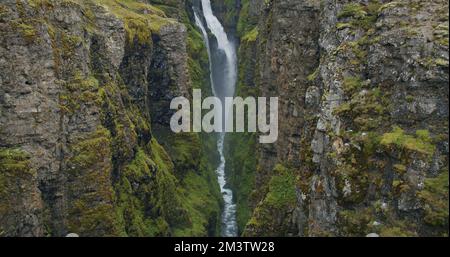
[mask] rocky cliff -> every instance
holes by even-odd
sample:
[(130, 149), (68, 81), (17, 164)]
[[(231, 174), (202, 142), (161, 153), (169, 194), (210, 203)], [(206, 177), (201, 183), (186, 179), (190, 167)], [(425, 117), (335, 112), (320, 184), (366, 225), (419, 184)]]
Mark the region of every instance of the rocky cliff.
[[(448, 1), (347, 1), (281, 0), (259, 1), (242, 1), (239, 20), (237, 25), (240, 38), (240, 76), (239, 91), (249, 95), (280, 96), (280, 137), (275, 145), (255, 145), (254, 135), (234, 135), (229, 140), (229, 158), (239, 158), (232, 145), (246, 142), (247, 151), (257, 148), (255, 165), (232, 165), (228, 167), (230, 176), (245, 176), (246, 182), (233, 184), (234, 191), (244, 190), (251, 201), (238, 201), (241, 214), (239, 225), (245, 236), (363, 236), (374, 233), (384, 236), (425, 236), (448, 235), (448, 9)], [(253, 159), (251, 152), (246, 159)]]
[[(235, 0), (213, 1), (213, 9), (239, 48), (239, 75), (236, 94), (240, 96), (277, 96), (280, 101), (278, 141), (274, 144), (258, 145), (256, 133), (235, 133), (226, 135), (226, 172), (237, 203), (237, 218), (240, 234), (247, 236), (365, 236), (373, 233), (383, 236), (448, 236), (448, 157), (449, 151), (448, 140), (448, 2), (441, 0), (352, 0)], [(170, 101), (175, 96), (190, 96), (193, 88), (201, 88), (204, 95), (210, 95), (208, 56), (201, 35), (193, 24), (192, 6), (200, 7), (200, 0), (142, 0), (130, 1), (94, 0), (1, 0), (0, 9), (0, 236), (63, 236), (71, 232), (84, 236), (219, 236), (222, 199), (214, 171), (217, 160), (214, 134), (172, 134), (169, 129)]]
[(189, 95), (193, 86), (208, 85), (207, 56), (199, 33), (192, 28), (183, 1), (96, 1), (4, 0), (0, 4), (0, 86), (0, 236), (62, 236), (70, 232), (85, 236), (119, 236), (216, 235), (219, 231), (221, 197), (210, 160), (211, 144), (208, 137), (182, 135), (170, 141), (159, 132), (168, 124), (169, 99), (175, 95)]

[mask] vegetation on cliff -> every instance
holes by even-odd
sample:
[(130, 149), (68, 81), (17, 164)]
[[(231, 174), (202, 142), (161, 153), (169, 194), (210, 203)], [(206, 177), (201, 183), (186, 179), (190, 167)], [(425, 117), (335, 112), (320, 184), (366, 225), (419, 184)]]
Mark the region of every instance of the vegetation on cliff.
[[(140, 105), (140, 99), (150, 96), (135, 95), (134, 90), (136, 78), (124, 73), (133, 69), (145, 72), (145, 58), (168, 58), (156, 54), (166, 46), (159, 44), (161, 29), (171, 29), (176, 36), (187, 43), (187, 48), (181, 49), (179, 54), (188, 58), (175, 60), (187, 67), (190, 77), (185, 81), (178, 81), (177, 87), (203, 87), (208, 93), (208, 59), (201, 38), (190, 22), (184, 8), (179, 2), (155, 1), (151, 4), (138, 1), (117, 1), (89, 0), (54, 1), (35, 0), (31, 1), (19, 1), (14, 5), (1, 5), (2, 22), (16, 25), (11, 27), (11, 34), (20, 33), (27, 47), (48, 47), (46, 43), (49, 38), (54, 71), (61, 86), (56, 99), (59, 111), (64, 157), (60, 162), (61, 168), (56, 178), (48, 178), (42, 172), (38, 181), (33, 159), (27, 156), (35, 154), (34, 149), (6, 148), (1, 150), (1, 176), (2, 194), (22, 197), (20, 193), (12, 193), (12, 183), (20, 178), (28, 191), (37, 190), (37, 182), (46, 185), (41, 194), (37, 192), (29, 193), (41, 212), (36, 214), (35, 232), (51, 236), (72, 232), (85, 236), (196, 236), (217, 235), (220, 230), (220, 193), (214, 174), (214, 138), (202, 135), (187, 134), (174, 137), (161, 135), (152, 131), (148, 106)], [(5, 235), (17, 235), (11, 228), (21, 218), (13, 212), (20, 204), (12, 199), (2, 203), (2, 227), (0, 232)], [(66, 198), (67, 209), (58, 206), (54, 199), (62, 195)], [(108, 47), (117, 43), (123, 48), (109, 52)], [(127, 60), (139, 54), (144, 54), (133, 63)], [(17, 11), (19, 19), (10, 19)], [(183, 29), (183, 22), (188, 29), (187, 35)], [(24, 174), (12, 176), (12, 172)], [(77, 25), (70, 23), (77, 19)], [(118, 57), (124, 59), (110, 61)], [(61, 14), (67, 17), (61, 20)]]
[[(274, 145), (257, 145), (255, 133), (233, 133), (226, 136), (225, 148), (227, 180), (234, 193), (239, 233), (246, 236), (362, 236), (375, 233), (381, 236), (448, 236), (448, 2), (442, 0), (422, 1), (418, 0), (380, 1), (212, 0), (213, 9), (238, 47), (238, 77), (236, 96), (280, 96), (280, 137)], [(183, 133), (170, 133), (168, 104), (173, 96), (183, 95), (189, 97), (193, 88), (201, 89), (204, 96), (211, 96), (208, 54), (201, 35), (193, 23), (192, 6), (199, 2), (178, 0), (17, 0), (0, 3), (0, 52), (1, 56), (0, 97), (0, 236), (63, 236), (70, 232), (85, 236), (218, 236), (221, 227), (222, 199), (215, 172), (217, 157), (216, 135)]]

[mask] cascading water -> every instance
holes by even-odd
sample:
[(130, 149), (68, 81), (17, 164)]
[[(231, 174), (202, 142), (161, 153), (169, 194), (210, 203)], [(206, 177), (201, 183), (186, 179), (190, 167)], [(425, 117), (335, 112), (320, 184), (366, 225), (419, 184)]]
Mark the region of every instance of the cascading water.
[[(221, 23), (213, 13), (211, 6), (210, 0), (202, 0), (202, 9), (206, 24), (208, 28), (217, 40), (217, 47), (213, 47), (209, 40), (208, 34), (206, 29), (196, 10), (194, 9), (195, 20), (196, 24), (200, 29), (202, 33), (208, 52), (211, 76), (211, 84), (214, 95), (222, 100), (226, 97), (231, 97), (234, 95), (236, 80), (237, 69), (236, 52), (234, 44), (229, 39)], [(218, 139), (217, 145), (220, 158), (220, 163), (216, 171), (221, 191), (224, 201), (224, 208), (222, 216), (222, 236), (232, 237), (237, 235), (236, 210), (236, 206), (233, 201), (233, 191), (226, 187), (225, 167), (226, 161), (224, 155), (224, 143), (225, 133), (221, 133)]]

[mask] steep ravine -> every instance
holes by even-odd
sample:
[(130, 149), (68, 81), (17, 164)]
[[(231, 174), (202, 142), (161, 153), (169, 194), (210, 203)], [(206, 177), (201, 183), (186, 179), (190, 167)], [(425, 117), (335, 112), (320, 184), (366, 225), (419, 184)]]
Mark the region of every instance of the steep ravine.
[[(237, 51), (237, 86), (223, 95), (279, 97), (279, 138), (275, 144), (257, 144), (258, 133), (230, 133), (224, 136), (222, 154), (218, 152), (218, 136), (213, 134), (171, 133), (169, 122), (173, 112), (168, 106), (175, 96), (191, 97), (193, 88), (201, 89), (204, 97), (213, 95), (215, 86), (223, 89), (225, 64), (216, 60), (224, 57), (214, 34), (203, 17), (202, 0), (1, 0), (0, 5), (0, 236), (65, 236), (68, 232), (83, 236), (314, 236), (449, 236), (448, 173), (449, 60), (448, 51), (448, 1), (396, 0), (211, 0), (212, 11)], [(224, 214), (233, 207), (232, 230), (223, 229)], [(199, 19), (206, 31), (198, 28)]]
[[(211, 86), (215, 96), (222, 100), (226, 97), (233, 97), (237, 79), (237, 62), (236, 49), (234, 44), (230, 39), (219, 19), (216, 17), (209, 0), (202, 0), (201, 5), (193, 6), (195, 23), (199, 28), (202, 33), (205, 44), (208, 50), (210, 69)], [(220, 188), (223, 196), (224, 202), (222, 218), (221, 236), (234, 237), (238, 235), (236, 219), (236, 205), (234, 201), (233, 192), (229, 187), (225, 173), (226, 161), (224, 154), (224, 141), (228, 134), (223, 132), (217, 135), (217, 148), (220, 158), (220, 162), (216, 171)], [(226, 111), (224, 107), (221, 114), (226, 121)], [(212, 37), (209, 36), (208, 31), (212, 33)], [(225, 125), (222, 121), (222, 127)]]

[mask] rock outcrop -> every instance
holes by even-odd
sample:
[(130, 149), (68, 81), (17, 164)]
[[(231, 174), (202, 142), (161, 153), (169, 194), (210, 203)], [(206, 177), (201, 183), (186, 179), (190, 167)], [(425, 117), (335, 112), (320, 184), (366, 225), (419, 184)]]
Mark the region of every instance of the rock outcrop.
[[(0, 25), (1, 29), (0, 54), (0, 236), (63, 236), (69, 233), (75, 233), (81, 236), (121, 236), (214, 235), (219, 232), (220, 208), (220, 194), (206, 152), (211, 152), (206, 138), (180, 135), (181, 139), (170, 141), (152, 131), (151, 125), (168, 124), (168, 99), (176, 95), (188, 95), (193, 85), (207, 81), (207, 70), (198, 72), (202, 60), (193, 55), (205, 56), (205, 49), (201, 43), (201, 38), (188, 21), (183, 1), (152, 1), (155, 5), (137, 1), (118, 2), (110, 1), (51, 1), (41, 0), (25, 1), (5, 0), (0, 5)], [(161, 144), (169, 144), (178, 150), (162, 148)]]
[(242, 1), (238, 30), (241, 41), (240, 52), (240, 81), (238, 91), (244, 95), (280, 96), (280, 137), (275, 145), (256, 145), (252, 135), (231, 136), (229, 146), (229, 158), (236, 158), (234, 144), (248, 139), (248, 152), (256, 148), (257, 154), (255, 166), (230, 165), (229, 171), (230, 177), (253, 174), (244, 185), (234, 184), (235, 191), (245, 189), (251, 200), (238, 203), (238, 209), (251, 214), (239, 221), (244, 235), (255, 236), (363, 236), (374, 233), (384, 236), (431, 236), (448, 235), (448, 3), (444, 1), (311, 1), (284, 0), (256, 1)]

